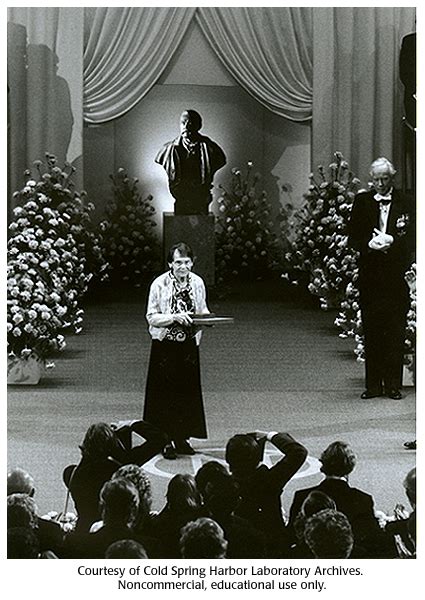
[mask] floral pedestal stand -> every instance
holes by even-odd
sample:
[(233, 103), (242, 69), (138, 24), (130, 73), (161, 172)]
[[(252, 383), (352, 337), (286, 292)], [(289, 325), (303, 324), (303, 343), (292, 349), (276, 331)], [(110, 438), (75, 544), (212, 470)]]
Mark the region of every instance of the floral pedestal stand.
[(45, 366), (43, 361), (37, 357), (31, 356), (25, 358), (15, 357), (8, 357), (7, 372), (7, 385), (34, 385), (38, 384), (44, 371)]

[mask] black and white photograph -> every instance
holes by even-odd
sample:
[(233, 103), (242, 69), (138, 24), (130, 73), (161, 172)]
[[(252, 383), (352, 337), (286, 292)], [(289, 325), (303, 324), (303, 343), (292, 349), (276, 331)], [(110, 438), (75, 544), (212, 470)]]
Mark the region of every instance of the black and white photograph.
[[(416, 550), (417, 222), (417, 59), (415, 6), (272, 6), (7, 6), (7, 104), (3, 112), (7, 129), (5, 233), (7, 248), (7, 528), (7, 563), (22, 579), (18, 600), (32, 593), (34, 582), (21, 574), (59, 572), (75, 594), (103, 593), (108, 599), (125, 590), (160, 594), (199, 593), (312, 594), (336, 598), (352, 589), (365, 596), (375, 573), (387, 579), (386, 596), (395, 599), (407, 590), (402, 578), (418, 564)], [(10, 559), (60, 559), (62, 567), (37, 567)], [(56, 583), (43, 597), (58, 597)]]

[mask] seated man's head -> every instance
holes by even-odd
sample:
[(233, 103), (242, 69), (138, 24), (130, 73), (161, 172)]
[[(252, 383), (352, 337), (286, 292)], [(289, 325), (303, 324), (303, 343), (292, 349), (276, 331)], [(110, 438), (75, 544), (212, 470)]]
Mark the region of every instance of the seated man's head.
[(231, 515), (236, 509), (240, 500), (240, 488), (235, 478), (230, 473), (221, 473), (205, 486), (204, 499), (205, 506), (211, 516), (219, 521)]
[(405, 490), (407, 496), (412, 507), (412, 508), (416, 508), (416, 467), (409, 471), (405, 478), (403, 483)]
[(326, 448), (321, 455), (320, 462), (322, 463), (321, 470), (326, 476), (341, 477), (346, 477), (351, 473), (355, 466), (356, 462), (356, 458), (351, 448), (347, 443), (340, 441), (335, 441)]
[(105, 558), (116, 559), (123, 559), (136, 558), (147, 559), (148, 557), (144, 548), (142, 544), (134, 540), (128, 539), (120, 540), (113, 543), (108, 547), (105, 553)]
[(117, 448), (118, 442), (115, 434), (110, 425), (101, 422), (90, 425), (86, 433), (84, 439), (80, 447), (81, 453), (84, 458), (96, 460), (106, 458), (113, 455)]
[(347, 518), (343, 513), (331, 509), (327, 509), (319, 512), (310, 517), (305, 523), (304, 536), (305, 541), (315, 558), (324, 559), (343, 559), (349, 557), (353, 548), (354, 540), (351, 526)]
[(189, 522), (181, 529), (180, 536), (180, 550), (183, 558), (192, 559), (198, 558), (209, 559), (218, 559), (225, 558), (227, 549), (227, 541), (224, 536), (224, 531), (215, 521), (209, 518), (201, 518), (194, 521)]
[(24, 470), (20, 468), (16, 468), (8, 472), (7, 477), (7, 494), (8, 496), (14, 493), (19, 493), (26, 494), (30, 496), (33, 496), (35, 492), (34, 481), (30, 474)]
[(38, 528), (37, 507), (32, 497), (31, 497), (26, 494), (19, 493), (15, 493), (7, 496), (7, 518), (8, 528), (15, 527), (26, 527), (34, 530)]
[(139, 495), (137, 490), (133, 483), (124, 478), (119, 478), (105, 482), (100, 493), (100, 509), (103, 521), (105, 525), (113, 525), (126, 526), (130, 528), (134, 527), (137, 521), (139, 508)]
[(231, 471), (236, 477), (248, 475), (254, 471), (260, 463), (262, 454), (261, 448), (257, 441), (251, 436), (247, 434), (237, 434), (228, 441), (226, 446), (225, 457)]
[(223, 474), (227, 474), (228, 472), (227, 468), (221, 463), (215, 460), (212, 460), (205, 463), (200, 467), (196, 473), (195, 478), (196, 484), (198, 489), (202, 496), (204, 496), (207, 484), (211, 482)]
[(152, 492), (150, 480), (141, 466), (133, 464), (122, 465), (112, 476), (111, 479), (112, 481), (119, 478), (123, 478), (131, 482), (137, 489), (139, 497), (139, 508), (137, 522), (138, 526), (143, 524), (150, 513), (152, 504)]

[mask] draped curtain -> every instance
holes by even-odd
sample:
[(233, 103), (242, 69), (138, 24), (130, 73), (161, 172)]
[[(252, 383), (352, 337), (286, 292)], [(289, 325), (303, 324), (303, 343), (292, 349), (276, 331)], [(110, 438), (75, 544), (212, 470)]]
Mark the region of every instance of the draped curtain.
[(88, 123), (100, 123), (121, 116), (145, 96), (164, 71), (183, 37), (194, 14), (206, 38), (225, 66), (238, 82), (261, 103), (274, 113), (294, 121), (303, 121), (312, 118), (312, 9), (290, 8), (140, 8), (110, 8), (96, 8), (84, 51), (84, 117)]
[(147, 8), (97, 7), (84, 51), (84, 119), (90, 123), (102, 123), (116, 118), (127, 112), (146, 95), (162, 74), (179, 45), (194, 14), (195, 8)]
[(402, 87), (399, 76), (399, 53), (403, 36), (415, 30), (415, 7), (397, 8), (360, 7), (350, 8), (314, 8), (314, 52), (312, 150), (313, 168), (320, 164), (327, 165), (332, 159), (333, 152), (340, 150), (349, 162), (353, 171), (366, 183), (370, 163), (379, 156), (387, 156), (401, 171), (402, 157)]
[(312, 8), (283, 7), (251, 8), (235, 8), (205, 7), (198, 9), (196, 16), (200, 26), (211, 46), (224, 65), (239, 84), (264, 106), (276, 114), (293, 121), (305, 121), (312, 118)]

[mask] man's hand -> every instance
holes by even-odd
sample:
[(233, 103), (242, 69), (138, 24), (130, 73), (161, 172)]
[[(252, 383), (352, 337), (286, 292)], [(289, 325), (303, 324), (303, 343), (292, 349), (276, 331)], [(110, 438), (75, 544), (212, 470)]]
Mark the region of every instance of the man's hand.
[(386, 234), (375, 228), (371, 239), (368, 244), (369, 248), (379, 251), (386, 252), (390, 247), (394, 241), (393, 235)]

